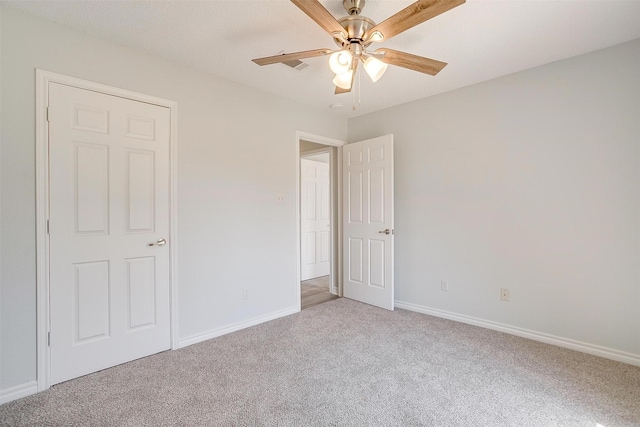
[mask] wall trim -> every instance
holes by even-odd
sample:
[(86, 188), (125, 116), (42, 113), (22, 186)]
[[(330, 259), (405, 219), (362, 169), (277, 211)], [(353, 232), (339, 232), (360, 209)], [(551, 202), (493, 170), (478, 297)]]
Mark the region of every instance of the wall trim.
[(34, 394), (38, 392), (38, 385), (37, 381), (33, 381), (27, 383), (1, 390), (0, 391), (0, 405), (15, 400)]
[(179, 343), (179, 348), (183, 348), (195, 344), (240, 330), (293, 314), (300, 312), (299, 303), (298, 305), (262, 316), (252, 318), (245, 321), (238, 322), (227, 326), (202, 333), (196, 334), (180, 340)]
[[(301, 235), (300, 194), (300, 141), (306, 141), (327, 146), (307, 153), (328, 151), (330, 155), (330, 164), (331, 184), (330, 188), (331, 208), (331, 255), (330, 264), (331, 276), (330, 292), (335, 295), (342, 296), (342, 249), (340, 244), (342, 237), (342, 195), (341, 191), (342, 185), (342, 178), (341, 149), (347, 142), (302, 131), (295, 131), (295, 152), (296, 156), (295, 175), (296, 179), (295, 183), (296, 235), (296, 276), (295, 291), (298, 304), (298, 311), (301, 311), (301, 296), (300, 292), (301, 270)], [(333, 228), (337, 226), (337, 238)], [(337, 206), (334, 206), (334, 199), (337, 199)], [(336, 175), (338, 180), (333, 181)], [(336, 150), (331, 149), (336, 146)], [(337, 170), (337, 175), (333, 172)]]
[(640, 366), (640, 355), (579, 341), (544, 333), (500, 323), (433, 308), (396, 300), (395, 307), (433, 316), (447, 319), (509, 334), (577, 351), (636, 366)]
[(35, 69), (35, 90), (36, 166), (36, 306), (37, 318), (36, 341), (37, 362), (36, 371), (37, 392), (50, 388), (50, 355), (47, 343), (47, 334), (49, 329), (49, 242), (46, 228), (48, 217), (49, 192), (48, 149), (48, 123), (46, 119), (46, 112), (49, 101), (48, 83), (52, 82), (165, 107), (170, 111), (169, 210), (170, 267), (169, 279), (170, 285), (170, 349), (178, 349), (178, 307), (177, 240), (177, 102), (140, 93), (39, 69)]

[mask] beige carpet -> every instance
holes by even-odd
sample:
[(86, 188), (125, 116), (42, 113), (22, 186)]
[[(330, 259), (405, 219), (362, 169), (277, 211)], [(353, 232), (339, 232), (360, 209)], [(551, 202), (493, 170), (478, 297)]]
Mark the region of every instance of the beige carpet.
[(57, 385), (45, 392), (0, 406), (0, 426), (152, 426), (175, 425), (222, 426), (597, 426), (640, 426), (640, 368), (472, 326), (401, 310), (390, 312), (341, 298), (293, 315), (175, 351), (169, 351)]

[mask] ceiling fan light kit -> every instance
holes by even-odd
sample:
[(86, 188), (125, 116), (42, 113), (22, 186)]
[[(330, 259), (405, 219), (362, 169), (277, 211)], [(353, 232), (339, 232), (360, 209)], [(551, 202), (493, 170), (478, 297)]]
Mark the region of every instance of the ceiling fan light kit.
[(362, 62), (365, 70), (374, 83), (378, 81), (385, 72), (389, 64), (402, 67), (434, 76), (448, 64), (443, 62), (390, 49), (381, 48), (369, 53), (366, 49), (373, 43), (386, 41), (396, 35), (464, 3), (466, 0), (418, 0), (379, 24), (360, 14), (365, 4), (365, 0), (343, 0), (343, 5), (348, 15), (338, 20), (317, 0), (291, 0), (293, 3), (333, 37), (334, 42), (341, 48), (337, 50), (319, 49), (254, 59), (255, 63), (261, 66), (306, 58), (330, 55), (329, 67), (335, 75), (333, 82), (336, 86), (336, 94), (351, 92), (357, 69), (358, 62)]
[(352, 69), (340, 74), (336, 74), (333, 80), (334, 85), (342, 89), (347, 90), (351, 88), (351, 84), (353, 79), (354, 70)]
[(364, 62), (364, 68), (367, 73), (373, 82), (377, 82), (382, 76), (386, 71), (389, 65), (385, 63), (378, 59), (373, 56), (369, 56)]
[(329, 66), (333, 73), (337, 75), (342, 74), (350, 70), (353, 58), (352, 54), (346, 50), (340, 50), (330, 55), (329, 62)]

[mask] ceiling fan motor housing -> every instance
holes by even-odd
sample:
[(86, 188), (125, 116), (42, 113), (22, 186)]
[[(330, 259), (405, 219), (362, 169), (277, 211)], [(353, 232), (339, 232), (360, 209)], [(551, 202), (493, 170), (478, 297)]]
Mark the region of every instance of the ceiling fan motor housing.
[(365, 4), (365, 0), (343, 0), (343, 6), (349, 15), (338, 20), (339, 24), (346, 30), (347, 34), (346, 40), (334, 38), (335, 43), (339, 46), (343, 47), (352, 43), (361, 43), (367, 31), (376, 25), (374, 21), (366, 17), (360, 15), (361, 11)]
[[(342, 27), (346, 30), (347, 34), (346, 39), (350, 42), (356, 42), (360, 43), (363, 40), (365, 33), (376, 25), (374, 21), (364, 16), (353, 15), (339, 19), (338, 21)], [(345, 45), (344, 41), (334, 38), (334, 40), (338, 46), (343, 46)]]

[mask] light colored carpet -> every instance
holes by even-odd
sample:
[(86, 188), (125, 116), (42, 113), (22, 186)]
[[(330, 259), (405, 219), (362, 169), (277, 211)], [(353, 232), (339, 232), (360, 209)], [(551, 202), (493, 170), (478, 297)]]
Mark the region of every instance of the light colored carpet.
[(0, 424), (4, 426), (25, 425), (157, 426), (168, 425), (256, 426), (595, 426), (597, 422), (607, 427), (640, 425), (640, 368), (472, 326), (402, 310), (389, 312), (343, 298), (319, 305), (299, 313), (179, 350), (154, 355), (58, 385), (45, 392), (0, 406)]

